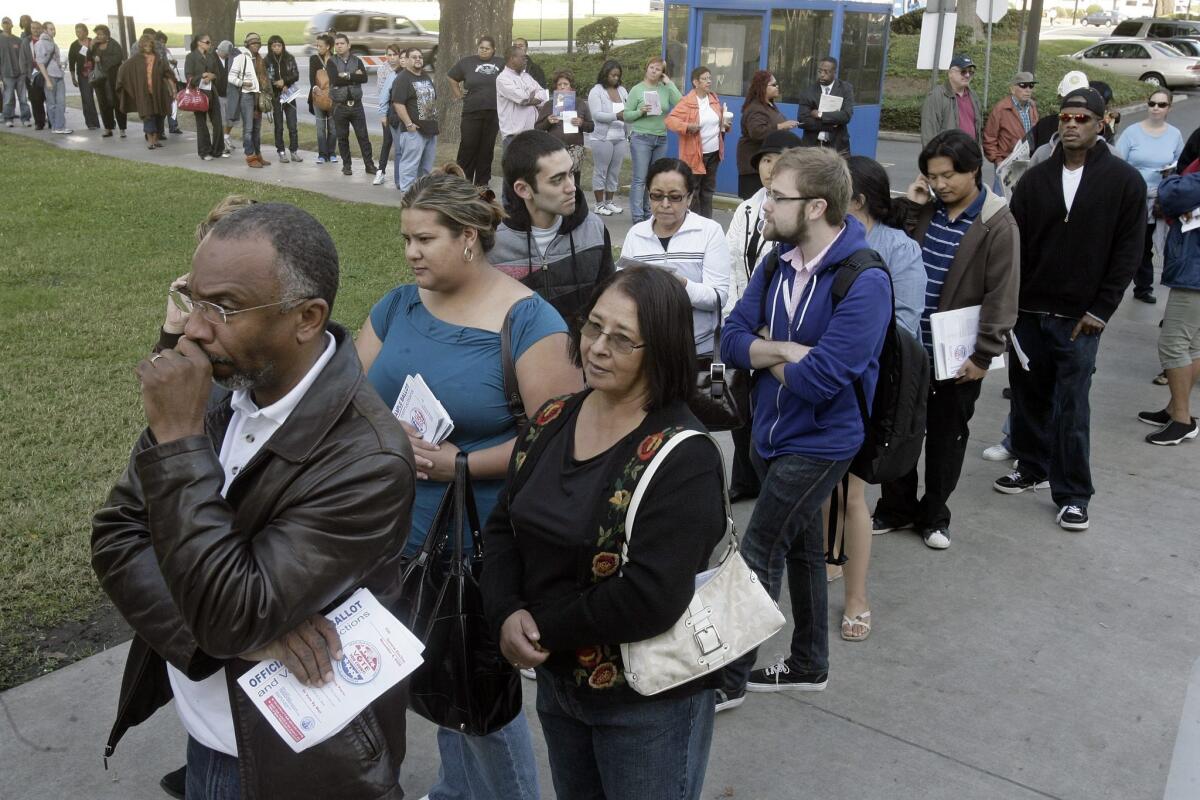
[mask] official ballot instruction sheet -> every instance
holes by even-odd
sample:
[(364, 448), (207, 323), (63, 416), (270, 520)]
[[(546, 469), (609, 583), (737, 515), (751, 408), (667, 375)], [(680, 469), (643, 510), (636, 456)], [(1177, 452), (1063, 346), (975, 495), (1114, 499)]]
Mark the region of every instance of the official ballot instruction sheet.
[[(976, 305), (943, 312), (936, 312), (930, 315), (930, 320), (933, 349), (934, 376), (936, 380), (947, 380), (956, 376), (963, 365), (974, 352), (979, 325), (981, 306)], [(1003, 354), (993, 358), (988, 369), (1001, 369), (1005, 367)]]
[(320, 743), (339, 732), (371, 703), (414, 671), (422, 662), (423, 643), (381, 605), (368, 589), (358, 589), (348, 600), (326, 616), (334, 622), (341, 640), (343, 659), (334, 663), (335, 682), (319, 688), (302, 685), (279, 660), (262, 661), (238, 678), (238, 684), (268, 721), (294, 752), (301, 752)]

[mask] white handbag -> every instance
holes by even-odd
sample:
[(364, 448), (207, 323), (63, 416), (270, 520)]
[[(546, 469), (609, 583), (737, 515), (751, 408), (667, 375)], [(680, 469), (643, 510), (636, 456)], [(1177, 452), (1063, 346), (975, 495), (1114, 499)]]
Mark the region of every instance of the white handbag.
[[(629, 686), (642, 695), (653, 695), (673, 688), (716, 670), (757, 647), (783, 627), (785, 620), (778, 606), (740, 555), (727, 488), (722, 477), (728, 546), (718, 565), (697, 575), (695, 593), (686, 611), (667, 631), (649, 639), (620, 645), (626, 680)], [(628, 549), (638, 506), (655, 473), (675, 446), (694, 436), (706, 436), (720, 454), (724, 476), (724, 458), (719, 445), (709, 434), (688, 429), (677, 434), (661, 447), (639, 481), (628, 508), (625, 524), (625, 543), (622, 548), (622, 564), (628, 563)]]

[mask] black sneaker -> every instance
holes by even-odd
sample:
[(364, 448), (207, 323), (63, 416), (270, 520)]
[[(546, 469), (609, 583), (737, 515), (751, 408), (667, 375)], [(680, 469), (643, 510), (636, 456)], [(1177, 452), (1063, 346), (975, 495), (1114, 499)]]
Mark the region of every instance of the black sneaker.
[(716, 698), (715, 712), (717, 713), (735, 708), (743, 704), (745, 699), (745, 690), (738, 692), (728, 689), (720, 688), (715, 690), (715, 700)]
[(752, 671), (745, 690), (752, 692), (804, 691), (823, 691), (827, 685), (828, 672), (812, 673), (803, 673), (792, 671), (784, 659), (773, 665)]
[(1134, 298), (1142, 302), (1149, 304), (1156, 304), (1157, 299), (1151, 290), (1147, 292), (1135, 293)]
[(1160, 431), (1145, 436), (1147, 442), (1155, 445), (1168, 446), (1177, 445), (1188, 439), (1195, 439), (1200, 432), (1200, 426), (1198, 426), (1196, 418), (1193, 417), (1189, 425), (1172, 420)]
[(342, 167), (342, 174), (348, 176), (352, 175), (353, 173), (351, 166), (347, 165)]
[(1076, 531), (1081, 530), (1088, 530), (1089, 524), (1087, 508), (1075, 505), (1066, 505), (1061, 508), (1057, 515), (1056, 520), (1063, 529)]
[(894, 531), (908, 529), (912, 529), (914, 525), (913, 521), (893, 523), (879, 516), (872, 516), (872, 533), (875, 535), (885, 534)]
[(169, 795), (179, 800), (183, 800), (185, 796), (186, 778), (186, 765), (163, 776), (160, 780), (160, 788)]
[(1137, 419), (1144, 423), (1160, 427), (1167, 425), (1172, 421), (1170, 415), (1166, 409), (1158, 411), (1142, 411), (1137, 414)]
[(1038, 480), (1022, 472), (1019, 467), (1006, 475), (996, 480), (993, 484), (993, 488), (999, 492), (1009, 494), (1018, 494), (1030, 490), (1049, 489), (1049, 481), (1045, 479)]

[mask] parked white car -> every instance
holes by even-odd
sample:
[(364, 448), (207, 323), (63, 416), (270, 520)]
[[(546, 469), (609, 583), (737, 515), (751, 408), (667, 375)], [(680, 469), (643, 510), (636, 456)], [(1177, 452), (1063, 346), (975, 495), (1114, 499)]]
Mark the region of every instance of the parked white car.
[(1200, 58), (1185, 56), (1176, 50), (1155, 40), (1139, 38), (1112, 38), (1075, 53), (1068, 58), (1158, 86), (1190, 88), (1200, 85)]

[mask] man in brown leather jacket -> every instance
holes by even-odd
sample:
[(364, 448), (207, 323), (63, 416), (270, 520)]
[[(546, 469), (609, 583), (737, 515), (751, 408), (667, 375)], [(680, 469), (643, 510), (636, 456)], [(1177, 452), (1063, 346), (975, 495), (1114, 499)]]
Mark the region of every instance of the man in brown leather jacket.
[[(234, 681), (260, 659), (279, 658), (301, 679), (317, 686), (333, 679), (329, 656), (341, 657), (334, 628), (320, 615), (365, 586), (386, 606), (394, 606), (399, 588), (399, 559), (409, 530), (415, 473), (408, 438), (365, 379), (348, 331), (328, 320), (339, 280), (337, 252), (326, 230), (306, 212), (285, 204), (256, 204), (221, 219), (196, 250), (187, 287), (174, 298), (190, 312), (183, 337), (175, 348), (151, 355), (136, 367), (148, 423), (124, 473), (93, 522), (92, 559), (102, 586), (134, 631), (107, 757), (123, 733), (173, 698), (188, 736), (188, 798), (403, 798), (397, 778), (404, 753), (405, 684), (390, 689), (337, 735), (299, 754), (293, 753)], [(213, 381), (230, 391), (210, 403)]]

